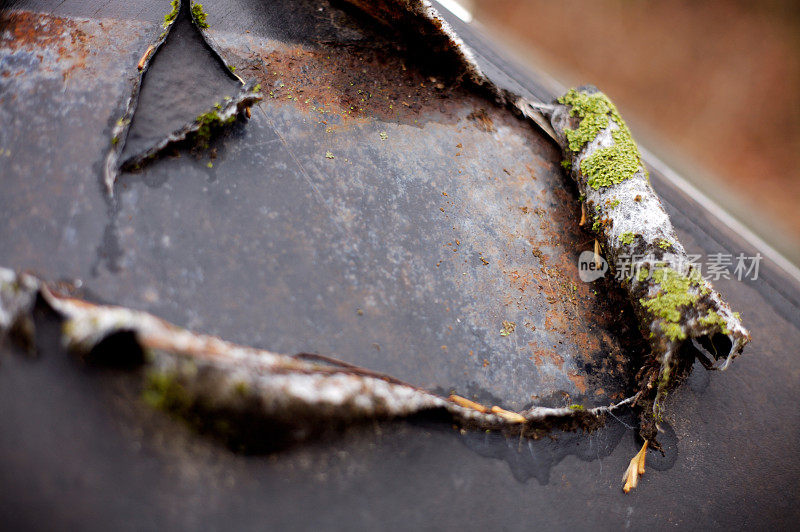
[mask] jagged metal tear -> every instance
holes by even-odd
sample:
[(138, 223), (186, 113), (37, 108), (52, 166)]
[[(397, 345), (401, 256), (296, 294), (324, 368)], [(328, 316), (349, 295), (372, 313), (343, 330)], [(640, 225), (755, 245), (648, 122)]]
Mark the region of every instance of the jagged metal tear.
[[(218, 119), (218, 124), (225, 124), (261, 99), (259, 88), (254, 82), (246, 83), (234, 72), (232, 66), (227, 63), (205, 31), (206, 24), (201, 24), (191, 9), (189, 0), (178, 0), (177, 15), (164, 23), (164, 30), (159, 36), (158, 40), (145, 51), (138, 66), (139, 71), (131, 93), (127, 100), (123, 117), (119, 119), (112, 129), (112, 146), (106, 159), (104, 181), (108, 194), (113, 196), (113, 188), (120, 169), (135, 167), (154, 157), (167, 147), (184, 140), (191, 135), (197, 133), (204, 125), (199, 117), (211, 113)], [(233, 95), (219, 94), (215, 102), (186, 118), (177, 120), (181, 125), (162, 136), (156, 135), (157, 140), (145, 141), (143, 146), (138, 146), (131, 151), (130, 137), (134, 124), (134, 116), (137, 111), (144, 81), (152, 65), (167, 44), (175, 28), (183, 29), (184, 25), (195, 33), (190, 36), (177, 35), (173, 38), (190, 38), (196, 36), (205, 50), (209, 53), (225, 77), (234, 81), (239, 88)], [(176, 91), (186, 91), (188, 99), (194, 97), (191, 91), (197, 87), (189, 79), (184, 81), (184, 87), (171, 87)], [(201, 71), (196, 74), (201, 79), (209, 73)]]
[(119, 307), (99, 305), (59, 294), (58, 290), (30, 274), (16, 272), (0, 267), (0, 338), (26, 322), (28, 334), (34, 334), (31, 318), (38, 295), (63, 319), (62, 342), (74, 353), (83, 357), (105, 340), (119, 333), (132, 333), (146, 355), (144, 363), (150, 372), (162, 375), (179, 385), (186, 399), (197, 404), (214, 405), (215, 409), (246, 414), (251, 413), (271, 419), (299, 424), (322, 420), (351, 422), (365, 419), (396, 418), (436, 409), (445, 410), (461, 425), (489, 430), (508, 429), (518, 431), (537, 428), (547, 421), (572, 419), (582, 426), (601, 422), (604, 415), (636, 401), (637, 395), (609, 405), (586, 409), (577, 406), (557, 408), (535, 406), (521, 412), (511, 412), (498, 407), (490, 409), (455, 396), (445, 398), (388, 376), (325, 357), (322, 363), (231, 343), (217, 337), (191, 332), (145, 312)]
[[(590, 143), (577, 153), (570, 152), (565, 130), (577, 126), (570, 112), (570, 107), (559, 103), (547, 104), (531, 100), (495, 84), (482, 70), (473, 51), (460, 39), (455, 31), (428, 0), (345, 0), (387, 25), (400, 21), (407, 27), (413, 27), (414, 23), (424, 25), (427, 34), (436, 34), (449, 40), (447, 55), (459, 63), (464, 77), (502, 104), (534, 123), (558, 144), (566, 160), (571, 161), (572, 175), (585, 199), (593, 199), (599, 214), (612, 221), (613, 231), (593, 230), (606, 253), (612, 258), (629, 250), (620, 237), (626, 226), (647, 228), (646, 250), (655, 254), (655, 259), (642, 260), (639, 266), (650, 268), (663, 266), (663, 251), (657, 246), (662, 236), (674, 244), (673, 254), (684, 264), (689, 264), (685, 251), (675, 235), (674, 228), (650, 183), (642, 163), (635, 177), (616, 186), (593, 189), (580, 169), (580, 162), (595, 152), (609, 145), (613, 123), (597, 137), (608, 137)], [(643, 426), (639, 429), (645, 439), (654, 438), (659, 413), (659, 398), (678, 382), (678, 356), (683, 345), (697, 339), (710, 345), (716, 335), (723, 335), (729, 343), (729, 352), (717, 354), (725, 360), (720, 369), (726, 369), (733, 358), (739, 354), (750, 340), (750, 335), (738, 316), (706, 280), (702, 280), (699, 286), (690, 288), (702, 307), (700, 312), (693, 306), (681, 308), (680, 327), (684, 338), (672, 338), (664, 332), (662, 319), (646, 311), (641, 300), (656, 296), (663, 287), (651, 277), (643, 281), (634, 278), (631, 282), (623, 285), (636, 311), (640, 329), (648, 334), (656, 369), (652, 369), (641, 379), (637, 400), (653, 405), (643, 411)], [(603, 201), (621, 188), (632, 188), (636, 194), (620, 194), (619, 202), (612, 208), (602, 208)], [(699, 318), (708, 317), (712, 310), (719, 319), (716, 323), (705, 323)], [(627, 217), (627, 224), (614, 224), (614, 208), (621, 219)], [(685, 372), (692, 367), (685, 364)]]

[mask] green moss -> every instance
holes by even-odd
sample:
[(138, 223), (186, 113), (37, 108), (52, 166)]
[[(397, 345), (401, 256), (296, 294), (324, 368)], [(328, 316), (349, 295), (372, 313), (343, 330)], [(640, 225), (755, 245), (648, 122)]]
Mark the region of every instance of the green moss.
[(253, 87), (252, 92), (256, 93), (261, 91), (261, 84), (259, 83)]
[(204, 29), (210, 27), (206, 21), (207, 15), (203, 9), (203, 5), (198, 3), (193, 3), (191, 7), (191, 13), (194, 20), (198, 27), (199, 27)]
[(612, 209), (620, 205), (620, 200), (618, 199), (613, 199), (615, 200), (610, 200), (606, 202), (606, 205), (607, 207)]
[(572, 164), (570, 160), (568, 159), (566, 159), (561, 161), (561, 166), (565, 169), (569, 171), (572, 167)]
[(672, 245), (669, 241), (662, 239), (660, 240), (659, 240), (657, 244), (660, 248), (665, 250), (669, 249), (673, 246)]
[(638, 150), (628, 130), (617, 129), (611, 134), (615, 145), (597, 150), (581, 162), (581, 171), (587, 178), (587, 183), (594, 189), (615, 185), (633, 177), (641, 165)]
[[(653, 407), (653, 411), (654, 409), (653, 416), (654, 420), (659, 424), (663, 423), (663, 409), (660, 401), (655, 401)], [(666, 390), (660, 390), (660, 397), (663, 399), (666, 395)]]
[(171, 3), (172, 10), (164, 16), (164, 21), (163, 26), (166, 27), (172, 23), (177, 17), (179, 13), (180, 4), (180, 0), (172, 0)]
[(239, 381), (234, 384), (234, 390), (237, 395), (244, 397), (249, 396), (250, 388), (247, 382)]
[(611, 120), (619, 127), (612, 132), (613, 145), (595, 151), (581, 162), (581, 171), (587, 178), (588, 184), (595, 189), (615, 185), (634, 176), (642, 165), (638, 149), (627, 126), (610, 100), (603, 93), (588, 94), (571, 89), (559, 99), (560, 103), (571, 106), (570, 115), (581, 118), (578, 128), (565, 130), (569, 151), (578, 152), (588, 143), (595, 139), (599, 133), (609, 126)]
[(569, 409), (576, 411), (584, 411), (585, 409), (586, 408), (582, 405), (578, 404), (571, 404), (573, 405), (569, 405)]
[(680, 325), (681, 309), (693, 306), (699, 300), (699, 294), (690, 292), (691, 287), (702, 287), (702, 279), (698, 270), (693, 270), (688, 276), (673, 269), (666, 267), (661, 267), (652, 272), (653, 281), (658, 284), (660, 288), (659, 292), (651, 299), (640, 298), (641, 305), (658, 318), (663, 320), (661, 327), (666, 336), (672, 340), (683, 340), (688, 337)]
[(708, 327), (717, 326), (719, 327), (723, 334), (730, 334), (730, 331), (727, 326), (727, 323), (723, 317), (719, 315), (713, 310), (709, 310), (705, 316), (701, 316), (698, 320), (700, 324)]
[(629, 245), (633, 243), (637, 235), (635, 233), (628, 231), (629, 232), (624, 232), (619, 238), (621, 243), (624, 244)]
[(614, 108), (609, 99), (601, 93), (588, 94), (571, 89), (557, 101), (562, 104), (571, 106), (570, 115), (580, 117), (581, 121), (576, 129), (566, 129), (565, 133), (570, 151), (579, 152), (586, 144), (590, 142), (604, 129), (609, 126), (609, 114)]
[(638, 272), (637, 276), (637, 280), (640, 282), (646, 281), (650, 276), (650, 272), (648, 268), (646, 267), (641, 267)]
[(232, 123), (237, 119), (235, 114), (224, 120), (215, 110), (196, 117), (196, 121), (199, 125), (195, 135), (195, 142), (198, 147), (204, 149), (208, 147), (210, 139), (215, 130)]
[(236, 69), (237, 68), (233, 65), (229, 65), (229, 68), (232, 73), (235, 73)]
[(162, 372), (153, 371), (147, 374), (145, 388), (143, 394), (143, 398), (146, 403), (155, 408), (173, 412), (184, 412), (191, 408), (193, 402), (191, 396), (186, 390), (177, 380), (174, 375)]
[(659, 388), (665, 387), (669, 382), (669, 378), (671, 374), (671, 369), (668, 365), (663, 367), (659, 380)]
[(119, 137), (115, 135), (115, 136), (112, 137), (111, 141), (112, 145), (116, 146), (119, 142)]
[(680, 324), (676, 323), (662, 323), (661, 326), (662, 330), (668, 338), (674, 341), (679, 339), (684, 340), (688, 337)]

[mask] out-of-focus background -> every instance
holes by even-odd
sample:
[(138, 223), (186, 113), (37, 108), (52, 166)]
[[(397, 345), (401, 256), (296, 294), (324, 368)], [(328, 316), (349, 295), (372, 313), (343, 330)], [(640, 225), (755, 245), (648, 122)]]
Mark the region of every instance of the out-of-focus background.
[(800, 3), (796, 0), (692, 0), (459, 0), (486, 32), (520, 60), (551, 74), (564, 85), (595, 84), (615, 101), (640, 142), (795, 262), (800, 263), (800, 40)]

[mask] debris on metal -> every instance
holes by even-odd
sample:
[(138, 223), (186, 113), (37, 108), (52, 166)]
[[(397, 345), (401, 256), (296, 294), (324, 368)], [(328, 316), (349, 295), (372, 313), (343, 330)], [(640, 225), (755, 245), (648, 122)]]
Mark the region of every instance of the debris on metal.
[(505, 320), (502, 323), (502, 328), (500, 332), (500, 336), (506, 337), (513, 333), (516, 328), (516, 324), (517, 323)]
[(646, 439), (640, 450), (630, 461), (629, 465), (622, 479), (624, 483), (623, 490), (625, 493), (629, 493), (633, 489), (637, 487), (639, 477), (645, 473), (646, 451), (649, 443)]

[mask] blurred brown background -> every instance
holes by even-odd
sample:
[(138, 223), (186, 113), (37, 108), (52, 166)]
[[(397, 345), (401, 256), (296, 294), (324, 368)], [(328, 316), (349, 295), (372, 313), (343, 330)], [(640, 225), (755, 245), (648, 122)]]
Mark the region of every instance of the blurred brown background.
[(563, 84), (593, 83), (615, 100), (637, 136), (649, 148), (794, 261), (800, 262), (800, 27), (800, 0), (732, 1), (622, 0), (549, 1), (541, 0), (461, 0), (480, 24), (519, 58), (554, 75)]

